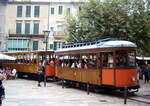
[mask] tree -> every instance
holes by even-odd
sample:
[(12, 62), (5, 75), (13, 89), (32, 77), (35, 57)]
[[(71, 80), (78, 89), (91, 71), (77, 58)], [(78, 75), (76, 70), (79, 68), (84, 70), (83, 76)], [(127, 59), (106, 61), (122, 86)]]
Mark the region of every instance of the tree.
[[(82, 8), (76, 16), (70, 16), (66, 18), (66, 29), (65, 34), (68, 35), (68, 40), (69, 42), (88, 41), (95, 41), (99, 39), (109, 37), (113, 37), (124, 40), (128, 40), (133, 42), (137, 44), (138, 48), (138, 53), (149, 55), (150, 55), (150, 10), (149, 6), (150, 4), (150, 0), (102, 0), (104, 1), (96, 0), (90, 0), (89, 2), (85, 2), (85, 3), (81, 5)], [(78, 40), (78, 41), (74, 39), (75, 38), (79, 39)]]

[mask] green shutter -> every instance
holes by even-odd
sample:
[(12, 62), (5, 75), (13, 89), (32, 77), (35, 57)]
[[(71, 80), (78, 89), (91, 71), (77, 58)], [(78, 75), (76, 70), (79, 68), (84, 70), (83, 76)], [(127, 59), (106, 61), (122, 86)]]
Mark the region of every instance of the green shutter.
[(22, 17), (22, 6), (17, 6), (17, 17)]
[(21, 34), (22, 24), (23, 23), (17, 23), (16, 26), (16, 34)]
[(67, 8), (67, 13), (69, 16), (70, 12), (70, 8)]
[(33, 41), (33, 50), (38, 50), (38, 41)]
[(59, 6), (58, 14), (61, 15), (62, 14), (63, 6)]
[(51, 14), (54, 14), (54, 7), (52, 7), (51, 10)]
[(26, 17), (30, 17), (31, 15), (31, 6), (26, 6)]
[(34, 17), (38, 18), (40, 13), (40, 6), (35, 6), (34, 9)]
[(53, 45), (54, 48), (52, 49), (56, 50), (57, 48), (57, 42), (54, 41), (54, 47)]
[(25, 34), (30, 34), (30, 23), (25, 23)]
[(62, 46), (66, 45), (65, 44), (65, 42), (62, 42)]
[(53, 44), (50, 44), (50, 49), (53, 49)]
[(39, 24), (37, 23), (34, 24), (34, 29), (33, 34), (39, 34)]

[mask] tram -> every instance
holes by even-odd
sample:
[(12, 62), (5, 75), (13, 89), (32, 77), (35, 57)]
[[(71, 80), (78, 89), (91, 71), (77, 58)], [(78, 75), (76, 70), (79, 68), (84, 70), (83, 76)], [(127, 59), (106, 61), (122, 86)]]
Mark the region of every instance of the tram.
[[(113, 39), (102, 39), (104, 40), (99, 40), (95, 42), (79, 43), (65, 45), (61, 48), (55, 51), (48, 51), (46, 57), (49, 60), (53, 59), (55, 64), (53, 66), (47, 65), (46, 68), (46, 73), (47, 77), (50, 76), (54, 76), (59, 79), (65, 80), (67, 82), (83, 84), (87, 84), (92, 86), (117, 89), (121, 89), (125, 87), (125, 85), (129, 89), (134, 89), (138, 90), (139, 87), (137, 78), (136, 63), (136, 50), (137, 46), (133, 43), (129, 41)], [(38, 68), (39, 62), (43, 60), (45, 55), (45, 51), (36, 51), (34, 52), (29, 52), (9, 53), (6, 54), (16, 57), (17, 59), (16, 61), (12, 62), (7, 61), (6, 63), (3, 63), (3, 66), (12, 68), (16, 68), (18, 72), (18, 76), (21, 77), (26, 74), (30, 76), (36, 75), (38, 71)]]
[(133, 43), (128, 41), (112, 39), (103, 39), (105, 40), (101, 40), (94, 42), (82, 43), (78, 43), (69, 45), (65, 45), (63, 48), (56, 51), (55, 54), (57, 58), (56, 67), (56, 76), (61, 79), (63, 79), (67, 81), (80, 82), (78, 83), (89, 84), (94, 86), (113, 88), (117, 89), (121, 89), (126, 86), (129, 89), (138, 89), (139, 87), (137, 81), (136, 60), (136, 48), (137, 46)]
[[(39, 62), (42, 62), (45, 58), (45, 56), (47, 57), (49, 61), (53, 59), (54, 59), (54, 52), (52, 51), (47, 51), (47, 56), (45, 53), (45, 51), (34, 51), (30, 52), (24, 52), (8, 53), (5, 54), (15, 57), (16, 59), (17, 60), (13, 61), (8, 60), (3, 62), (3, 67), (8, 67), (12, 69), (15, 68), (17, 70), (18, 76), (19, 77), (23, 77), (24, 75), (28, 75), (30, 77), (36, 77), (36, 76), (38, 72), (38, 68)], [(51, 77), (55, 76), (54, 65), (47, 65), (46, 68), (47, 72), (46, 70), (46, 75), (47, 77)]]

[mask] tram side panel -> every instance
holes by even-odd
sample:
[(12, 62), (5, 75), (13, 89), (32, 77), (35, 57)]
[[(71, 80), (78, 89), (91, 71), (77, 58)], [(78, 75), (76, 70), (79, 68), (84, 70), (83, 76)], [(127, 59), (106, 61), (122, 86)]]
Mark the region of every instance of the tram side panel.
[(138, 85), (137, 84), (137, 76), (136, 69), (117, 69), (116, 72), (116, 86), (119, 87), (123, 87), (125, 86), (130, 87)]
[(67, 68), (57, 67), (58, 71), (58, 75), (57, 76), (62, 79), (63, 78), (67, 80), (79, 82), (83, 83), (87, 83), (87, 82), (94, 85), (100, 85), (100, 72), (95, 69), (86, 69), (88, 70), (79, 69)]
[(114, 70), (112, 69), (102, 69), (102, 84), (105, 85), (109, 85), (113, 86), (114, 84)]

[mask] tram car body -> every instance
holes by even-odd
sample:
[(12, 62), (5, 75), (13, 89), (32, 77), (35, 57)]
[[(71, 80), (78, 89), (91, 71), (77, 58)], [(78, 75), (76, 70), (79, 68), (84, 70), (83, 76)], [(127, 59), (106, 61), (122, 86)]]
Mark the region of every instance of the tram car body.
[[(3, 63), (3, 67), (7, 68), (6, 67), (13, 69), (15, 68), (17, 70), (18, 76), (19, 77), (23, 77), (24, 75), (28, 75), (30, 77), (36, 77), (37, 73), (38, 75), (38, 70), (39, 62), (42, 62), (45, 58), (45, 51), (35, 51), (31, 52), (22, 52), (8, 53), (5, 54), (15, 57), (16, 59), (15, 61), (9, 60), (4, 61)], [(53, 65), (47, 65), (46, 68), (46, 75), (47, 77), (51, 77), (55, 76), (55, 66)], [(54, 51), (47, 51), (47, 56), (48, 62), (53, 59), (54, 59)]]
[(55, 54), (57, 58), (56, 65), (56, 76), (61, 79), (64, 79), (68, 81), (73, 81), (81, 83), (87, 83), (101, 87), (118, 88), (120, 89), (126, 86), (129, 89), (137, 89), (139, 88), (137, 79), (136, 62), (136, 47), (137, 47), (134, 43), (127, 41), (110, 39), (106, 39), (104, 40), (100, 40), (96, 42), (80, 43), (68, 45), (65, 45), (63, 48), (56, 51)]

